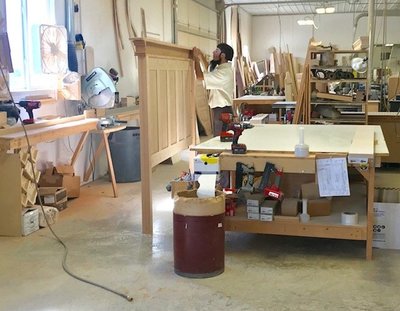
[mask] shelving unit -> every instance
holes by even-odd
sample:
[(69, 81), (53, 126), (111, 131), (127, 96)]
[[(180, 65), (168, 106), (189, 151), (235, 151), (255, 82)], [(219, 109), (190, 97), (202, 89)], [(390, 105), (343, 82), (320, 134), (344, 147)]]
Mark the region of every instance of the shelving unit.
[[(2, 199), (0, 210), (0, 236), (21, 236), (22, 232), (21, 225), (21, 215), (22, 207), (26, 207), (35, 203), (36, 197), (36, 187), (34, 183), (38, 181), (40, 174), (36, 167), (36, 161), (37, 153), (33, 147), (32, 152), (32, 160), (27, 152), (27, 142), (24, 131), (21, 126), (16, 126), (0, 130), (0, 195)], [(31, 145), (35, 145), (39, 143), (53, 140), (71, 135), (80, 134), (81, 138), (72, 157), (70, 165), (74, 164), (79, 154), (90, 131), (97, 129), (98, 119), (92, 118), (87, 118), (83, 115), (79, 116), (64, 118), (24, 126)], [(30, 161), (34, 162), (33, 169)]]
[[(270, 222), (247, 219), (244, 209), (239, 208), (236, 216), (225, 218), (225, 229), (228, 231), (233, 231), (270, 234), (295, 236), (329, 238), (355, 240), (362, 240), (366, 241), (366, 258), (370, 259), (372, 256), (372, 222), (373, 182), (375, 171), (371, 160), (369, 169), (363, 173), (356, 167), (365, 179), (366, 185), (358, 185), (357, 189), (353, 188), (351, 197), (338, 197), (333, 199), (333, 210), (329, 216), (312, 217), (310, 221), (306, 223), (296, 222), (289, 220), (277, 220)], [(297, 158), (292, 155), (279, 158), (275, 155), (267, 153), (251, 153), (244, 156), (234, 155), (230, 153), (222, 153), (220, 157), (220, 166), (221, 170), (235, 171), (236, 162), (241, 162), (247, 164), (253, 164), (256, 171), (262, 171), (266, 162), (272, 163), (279, 167), (283, 168), (285, 174), (291, 173), (302, 174), (316, 174), (315, 167), (316, 155), (311, 155), (306, 158), (301, 159)], [(359, 224), (350, 226), (341, 224), (341, 212), (346, 210), (357, 211), (359, 215)], [(366, 203), (366, 196), (369, 197)]]
[(368, 91), (368, 84), (364, 74), (354, 72), (350, 64), (353, 57), (367, 57), (367, 50), (342, 50), (310, 49), (308, 57), (310, 65), (309, 95), (310, 97), (310, 123), (348, 124), (368, 124), (368, 109), (367, 105)]

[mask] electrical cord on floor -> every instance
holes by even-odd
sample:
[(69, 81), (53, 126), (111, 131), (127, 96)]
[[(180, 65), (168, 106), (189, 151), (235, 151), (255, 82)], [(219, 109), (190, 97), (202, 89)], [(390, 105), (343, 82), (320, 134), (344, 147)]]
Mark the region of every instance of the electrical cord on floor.
[[(52, 234), (56, 239), (64, 248), (64, 253), (62, 263), (62, 267), (65, 272), (70, 276), (80, 281), (88, 284), (102, 289), (106, 291), (110, 292), (123, 298), (130, 302), (134, 299), (130, 296), (100, 284), (84, 278), (77, 275), (70, 271), (67, 264), (68, 248), (66, 244), (62, 241), (54, 231), (49, 221), (45, 212), (41, 198), (38, 196), (39, 200), (39, 204), (44, 218), (47, 225)], [(21, 123), (24, 133), (27, 144), (30, 165), (31, 165), (36, 192), (39, 193), (39, 189), (38, 182), (34, 165), (34, 160), (31, 151), (32, 147), (30, 143), (28, 135), (24, 124), (20, 115), (19, 114), (19, 119)], [(5, 75), (2, 66), (0, 66), (2, 77), (4, 79), (8, 94), (13, 105), (17, 108), (13, 97), (10, 90), (9, 86), (6, 82)]]

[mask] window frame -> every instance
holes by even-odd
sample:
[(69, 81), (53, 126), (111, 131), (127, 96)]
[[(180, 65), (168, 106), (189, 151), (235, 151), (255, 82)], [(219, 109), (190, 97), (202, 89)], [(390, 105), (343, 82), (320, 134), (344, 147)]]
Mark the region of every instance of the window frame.
[[(10, 88), (13, 95), (20, 97), (39, 94), (53, 97), (57, 97), (58, 77), (56, 74), (46, 74), (41, 72), (40, 63), (40, 51), (39, 28), (39, 24), (56, 24), (56, 0), (34, 0), (0, 0), (6, 9), (6, 30), (8, 33), (10, 43), (14, 72), (9, 74), (10, 80)], [(13, 14), (10, 10), (10, 6), (21, 10), (20, 14)], [(21, 48), (23, 52), (13, 52), (13, 50), (17, 50)], [(13, 18), (16, 16), (22, 16), (19, 18)], [(38, 11), (41, 15), (37, 17)], [(9, 18), (12, 14), (13, 19)]]

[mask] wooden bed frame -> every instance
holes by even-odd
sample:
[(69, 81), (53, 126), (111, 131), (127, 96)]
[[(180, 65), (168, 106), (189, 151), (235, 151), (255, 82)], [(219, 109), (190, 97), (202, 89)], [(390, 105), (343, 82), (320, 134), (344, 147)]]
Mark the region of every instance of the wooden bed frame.
[(139, 86), (140, 129), (141, 180), (142, 210), (142, 233), (153, 234), (152, 191), (151, 182), (152, 168), (163, 161), (175, 155), (179, 152), (187, 148), (195, 142), (195, 88), (194, 63), (192, 59), (192, 49), (150, 39), (132, 38), (135, 48), (135, 54), (138, 58)]

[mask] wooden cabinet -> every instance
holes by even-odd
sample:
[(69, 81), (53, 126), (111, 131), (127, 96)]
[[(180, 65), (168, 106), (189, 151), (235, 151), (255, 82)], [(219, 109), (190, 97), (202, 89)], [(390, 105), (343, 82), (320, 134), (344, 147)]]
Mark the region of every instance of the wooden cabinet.
[(366, 98), (368, 98), (368, 89), (366, 73), (360, 73), (353, 70), (351, 63), (353, 59), (357, 58), (364, 59), (367, 55), (367, 51), (312, 49), (309, 52), (310, 78), (309, 83), (310, 93), (310, 123), (349, 124), (368, 124), (368, 107), (366, 103)]

